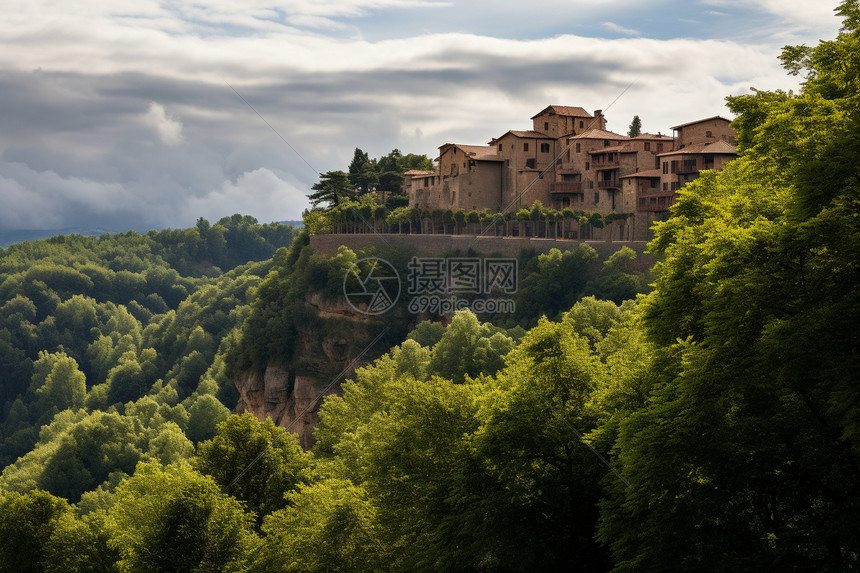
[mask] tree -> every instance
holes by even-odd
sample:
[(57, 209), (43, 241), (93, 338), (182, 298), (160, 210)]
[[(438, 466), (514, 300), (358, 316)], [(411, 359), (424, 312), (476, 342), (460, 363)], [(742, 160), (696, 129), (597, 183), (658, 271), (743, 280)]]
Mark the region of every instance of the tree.
[(634, 115), (627, 134), (630, 137), (636, 137), (640, 135), (641, 131), (641, 121), (638, 115)]
[(251, 570), (260, 573), (277, 571), (294, 572), (380, 571), (388, 569), (393, 548), (384, 544), (374, 510), (365, 491), (346, 480), (328, 479), (318, 483), (302, 486), (299, 491), (288, 493), (289, 507), (267, 517), (264, 525), (265, 541)]
[(88, 573), (93, 571), (106, 572), (118, 571), (116, 565), (120, 558), (119, 552), (108, 544), (113, 532), (107, 514), (103, 509), (87, 513), (78, 519), (72, 512), (62, 513), (46, 546), (45, 573)]
[(479, 529), (477, 534), (497, 565), (508, 570), (567, 570), (606, 571), (610, 563), (608, 552), (594, 541), (601, 495), (599, 483), (608, 470), (570, 428), (584, 434), (596, 426), (596, 413), (591, 405), (592, 396), (606, 383), (605, 369), (591, 352), (587, 340), (573, 332), (568, 323), (554, 323), (542, 318), (539, 323), (506, 358), (507, 366), (497, 377), (497, 382), (482, 398), (479, 414), (480, 426), (473, 438), (474, 453), (491, 478), (480, 497), (475, 501), (469, 526)]
[(193, 465), (199, 471), (211, 477), (231, 495), (244, 502), (257, 516), (257, 524), (261, 523), (264, 516), (285, 506), (284, 493), (293, 489), (307, 477), (312, 457), (301, 449), (297, 435), (275, 425), (270, 418), (260, 421), (251, 413), (231, 416), (218, 425), (217, 435), (212, 439), (200, 444)]
[(348, 167), (348, 177), (358, 194), (365, 194), (372, 191), (378, 180), (375, 161), (370, 160), (367, 153), (356, 147), (354, 152), (354, 156)]
[(860, 505), (860, 395), (857, 391), (858, 352), (857, 324), (860, 319), (860, 233), (857, 202), (860, 114), (856, 86), (860, 71), (860, 8), (855, 0), (840, 3), (845, 25), (838, 37), (812, 48), (793, 46), (782, 53), (787, 70), (806, 74), (801, 94), (757, 92), (728, 99), (731, 110), (742, 115), (736, 123), (743, 154), (719, 173), (712, 172), (685, 187), (670, 219), (659, 225), (651, 249), (662, 257), (654, 292), (647, 300), (645, 320), (650, 340), (660, 346), (648, 384), (648, 400), (620, 423), (616, 449), (630, 487), (610, 482), (599, 536), (612, 547), (619, 569), (656, 570), (849, 570), (856, 566), (860, 548), (854, 527)]
[(117, 501), (108, 514), (116, 522), (116, 532), (109, 544), (121, 554), (120, 568), (124, 570), (145, 571), (244, 571), (249, 553), (259, 543), (251, 529), (252, 517), (245, 513), (237, 500), (223, 493), (212, 478), (199, 474), (187, 465), (173, 465), (165, 467), (152, 463), (140, 463), (132, 476), (123, 481), (116, 490)]
[(475, 377), (481, 374), (492, 375), (504, 365), (504, 357), (514, 346), (513, 340), (488, 323), (481, 323), (469, 309), (456, 312), (438, 343), (432, 349), (429, 367), (430, 371), (443, 377), (460, 383), (465, 381), (466, 376)]
[(69, 509), (68, 503), (63, 499), (55, 497), (44, 491), (32, 491), (27, 493), (7, 492), (0, 494), (0, 573), (34, 573), (43, 571), (46, 550), (46, 546), (60, 519)]
[(55, 406), (58, 411), (80, 408), (84, 405), (84, 401), (86, 394), (86, 380), (84, 375), (78, 368), (78, 363), (63, 352), (52, 354), (42, 351), (34, 365), (34, 373), (32, 381), (32, 386), (39, 401), (39, 411), (44, 412)]
[(347, 174), (342, 171), (330, 171), (320, 175), (320, 181), (312, 186), (313, 192), (308, 196), (314, 209), (322, 206), (327, 209), (339, 206), (346, 199), (355, 199), (355, 190)]

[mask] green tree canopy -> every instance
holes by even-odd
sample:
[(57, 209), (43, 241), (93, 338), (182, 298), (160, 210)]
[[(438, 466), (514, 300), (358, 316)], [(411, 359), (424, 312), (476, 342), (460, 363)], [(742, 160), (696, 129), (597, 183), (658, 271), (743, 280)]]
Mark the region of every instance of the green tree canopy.
[(322, 207), (328, 209), (338, 206), (345, 199), (355, 199), (355, 189), (347, 174), (342, 171), (330, 171), (320, 175), (320, 181), (310, 188), (314, 191), (309, 196), (311, 203), (314, 208)]
[(226, 571), (244, 571), (250, 553), (258, 542), (251, 528), (252, 517), (243, 511), (241, 504), (235, 499), (224, 494), (212, 478), (199, 474), (186, 464), (163, 467), (157, 464), (140, 463), (132, 476), (123, 481), (116, 491), (117, 501), (110, 511), (110, 518), (116, 522), (116, 532), (109, 544), (121, 554), (120, 569), (134, 571), (186, 571), (193, 572)]

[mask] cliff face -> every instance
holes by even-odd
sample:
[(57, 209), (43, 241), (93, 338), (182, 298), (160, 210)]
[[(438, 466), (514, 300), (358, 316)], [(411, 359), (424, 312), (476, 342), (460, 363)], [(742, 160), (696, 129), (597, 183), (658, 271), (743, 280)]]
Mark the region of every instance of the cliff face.
[(240, 396), (234, 413), (250, 412), (262, 420), (266, 417), (298, 434), (303, 448), (310, 449), (314, 442), (312, 431), (319, 419), (317, 412), (325, 394), (339, 393), (342, 381), (353, 376), (356, 368), (375, 358), (377, 354), (369, 353), (363, 356), (363, 363), (354, 360), (364, 349), (369, 340), (367, 325), (369, 317), (358, 312), (344, 301), (323, 301), (319, 294), (311, 294), (306, 299), (306, 305), (321, 319), (318, 325), (299, 325), (299, 347), (288, 364), (271, 364), (261, 371), (256, 370), (239, 373), (233, 380)]

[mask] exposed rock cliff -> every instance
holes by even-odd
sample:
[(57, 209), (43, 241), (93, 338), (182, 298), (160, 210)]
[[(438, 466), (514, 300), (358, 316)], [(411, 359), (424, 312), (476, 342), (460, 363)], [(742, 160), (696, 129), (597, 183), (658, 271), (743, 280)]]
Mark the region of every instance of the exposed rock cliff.
[(306, 305), (320, 321), (299, 326), (299, 345), (288, 364), (270, 364), (263, 370), (242, 371), (233, 379), (240, 396), (234, 412), (251, 412), (261, 420), (266, 417), (298, 434), (303, 448), (308, 449), (314, 444), (312, 432), (318, 420), (317, 412), (325, 394), (339, 393), (342, 381), (353, 376), (357, 368), (377, 357), (384, 347), (363, 355), (359, 361), (354, 359), (362, 353), (377, 328), (370, 316), (358, 312), (345, 301), (324, 301), (319, 294), (314, 293), (305, 298)]

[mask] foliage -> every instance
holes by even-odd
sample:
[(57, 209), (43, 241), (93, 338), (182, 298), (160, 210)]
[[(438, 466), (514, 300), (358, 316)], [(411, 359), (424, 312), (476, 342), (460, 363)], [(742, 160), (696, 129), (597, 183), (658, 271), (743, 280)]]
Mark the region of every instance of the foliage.
[(314, 192), (308, 195), (313, 208), (318, 208), (322, 206), (327, 209), (339, 206), (342, 202), (355, 197), (355, 189), (347, 174), (342, 171), (330, 171), (320, 175), (320, 181), (314, 184), (311, 188)]
[(636, 137), (640, 135), (641, 131), (641, 121), (638, 115), (634, 115), (634, 116), (629, 127), (628, 133), (628, 137)]
[(0, 492), (0, 571), (14, 573), (42, 572), (45, 562), (47, 544), (63, 515), (69, 511), (68, 503), (43, 491), (34, 491), (26, 493)]
[(260, 422), (252, 413), (231, 416), (218, 425), (217, 436), (199, 445), (193, 464), (198, 471), (213, 478), (226, 492), (243, 502), (248, 509), (258, 516), (258, 523), (262, 522), (263, 517), (285, 506), (284, 494), (292, 490), (305, 480), (311, 464), (311, 456), (303, 451), (299, 445), (297, 435), (275, 426), (271, 419)]
[(164, 467), (157, 464), (139, 464), (133, 475), (118, 486), (116, 504), (110, 509), (110, 518), (116, 522), (116, 532), (109, 544), (121, 554), (120, 569), (134, 571), (243, 571), (249, 554), (258, 542), (251, 529), (251, 516), (244, 512), (239, 502), (223, 493), (212, 479), (196, 472), (187, 465), (172, 465)]
[(652, 249), (665, 256), (657, 271), (656, 291), (647, 300), (646, 323), (651, 341), (661, 346), (647, 401), (619, 422), (616, 449), (630, 488), (614, 483), (605, 505), (600, 537), (611, 545), (619, 569), (774, 570), (850, 570), (857, 567), (860, 551), (853, 525), (857, 511), (860, 401), (856, 390), (858, 299), (858, 184), (860, 109), (856, 82), (860, 74), (860, 37), (857, 2), (847, 1), (839, 5), (846, 27), (836, 40), (784, 50), (783, 61), (790, 72), (803, 72), (806, 78), (801, 94), (758, 92), (728, 99), (731, 109), (744, 115), (736, 124), (744, 155), (719, 173), (710, 173), (684, 188), (672, 218), (658, 226)]

